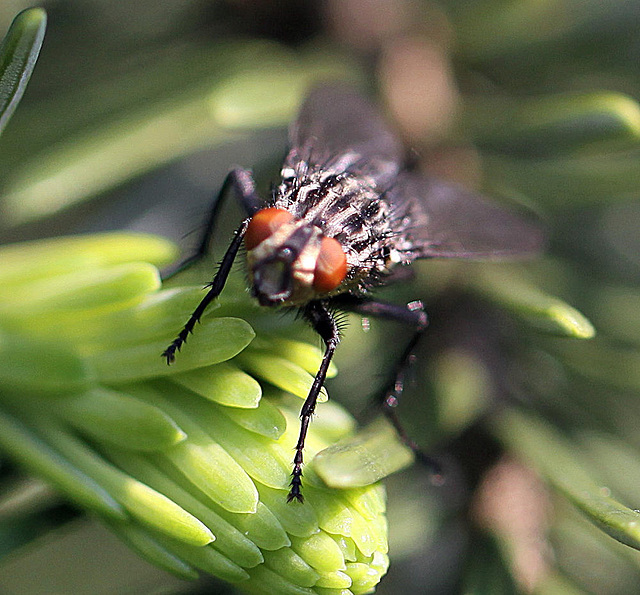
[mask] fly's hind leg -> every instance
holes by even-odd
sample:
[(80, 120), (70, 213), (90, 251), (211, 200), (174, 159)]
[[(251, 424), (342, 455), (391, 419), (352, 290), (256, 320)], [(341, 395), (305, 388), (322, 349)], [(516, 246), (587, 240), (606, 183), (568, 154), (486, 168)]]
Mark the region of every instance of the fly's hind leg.
[(415, 454), (417, 459), (430, 470), (433, 475), (440, 478), (441, 474), (441, 465), (431, 457), (425, 454), (411, 438), (402, 425), (397, 414), (397, 408), (404, 389), (407, 372), (415, 360), (414, 352), (428, 325), (428, 319), (422, 302), (418, 301), (411, 302), (406, 305), (400, 305), (372, 300), (368, 298), (346, 294), (337, 298), (337, 307), (365, 316), (394, 321), (411, 326), (414, 330), (410, 340), (405, 347), (400, 357), (396, 362), (388, 379), (374, 398), (374, 402), (381, 408), (383, 413), (394, 427), (399, 437)]

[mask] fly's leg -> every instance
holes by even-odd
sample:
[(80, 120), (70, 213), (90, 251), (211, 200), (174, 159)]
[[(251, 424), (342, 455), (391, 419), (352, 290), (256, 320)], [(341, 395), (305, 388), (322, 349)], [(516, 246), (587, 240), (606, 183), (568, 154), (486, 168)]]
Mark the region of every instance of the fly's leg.
[(412, 336), (395, 365), (388, 380), (374, 399), (395, 429), (399, 437), (414, 453), (417, 459), (435, 475), (440, 477), (441, 471), (439, 463), (424, 453), (420, 448), (410, 437), (402, 425), (397, 414), (397, 407), (404, 388), (406, 373), (415, 360), (414, 352), (428, 325), (428, 320), (422, 302), (418, 301), (411, 302), (405, 306), (371, 300), (366, 298), (347, 294), (334, 298), (338, 307), (366, 316), (390, 320), (412, 326), (415, 330)]
[(227, 175), (210, 209), (205, 226), (196, 250), (192, 255), (163, 271), (162, 280), (165, 281), (200, 261), (207, 256), (218, 218), (225, 199), (229, 195), (229, 190), (233, 189), (235, 195), (246, 211), (248, 215), (253, 215), (260, 207), (262, 202), (255, 189), (255, 184), (250, 171), (240, 168), (234, 168)]
[(196, 324), (200, 319), (210, 302), (220, 295), (228, 277), (232, 266), (245, 234), (252, 217), (247, 217), (242, 223), (238, 229), (221, 262), (215, 277), (209, 285), (209, 291), (198, 305), (177, 337), (167, 348), (162, 354), (162, 357), (166, 358), (167, 364), (171, 364), (175, 359), (175, 353), (180, 350), (182, 346), (186, 341), (189, 334), (192, 333)]
[(326, 303), (321, 301), (312, 301), (303, 308), (303, 315), (311, 324), (314, 329), (321, 337), (325, 344), (325, 352), (320, 366), (308, 395), (302, 407), (300, 414), (301, 424), (299, 438), (295, 448), (295, 453), (288, 497), (286, 501), (296, 500), (303, 503), (303, 496), (301, 492), (302, 479), (303, 453), (305, 441), (309, 425), (316, 406), (318, 396), (323, 386), (330, 363), (336, 348), (340, 340), (337, 324)]
[[(207, 255), (217, 220), (225, 198), (229, 193), (229, 189), (233, 188), (236, 197), (243, 205), (247, 212), (251, 215), (259, 208), (260, 199), (255, 190), (255, 184), (250, 171), (239, 168), (235, 168), (228, 173), (215, 201), (212, 206), (198, 248), (194, 254), (170, 269), (163, 274), (163, 281), (194, 264)], [(244, 220), (238, 229), (221, 262), (213, 281), (209, 285), (209, 290), (195, 310), (177, 337), (167, 348), (162, 355), (170, 365), (175, 359), (175, 353), (180, 350), (207, 307), (221, 292), (225, 284), (247, 229), (251, 216)]]

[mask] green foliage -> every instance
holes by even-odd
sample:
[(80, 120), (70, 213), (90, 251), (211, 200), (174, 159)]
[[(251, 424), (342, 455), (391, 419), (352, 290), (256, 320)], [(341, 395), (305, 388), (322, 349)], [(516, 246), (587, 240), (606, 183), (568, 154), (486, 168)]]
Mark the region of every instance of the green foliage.
[[(256, 334), (245, 320), (208, 313), (177, 365), (169, 367), (159, 354), (175, 333), (175, 315), (187, 316), (201, 297), (188, 287), (161, 289), (156, 265), (168, 263), (175, 255), (173, 246), (161, 238), (119, 233), (17, 244), (0, 251), (0, 266), (12, 287), (2, 302), (0, 347), (8, 364), (3, 370), (0, 448), (29, 469), (47, 479), (68, 497), (105, 520), (109, 527), (153, 562), (183, 577), (194, 577), (198, 568), (256, 593), (293, 592), (299, 587), (336, 586), (355, 594), (370, 591), (387, 567), (383, 493), (379, 486), (344, 492), (329, 488), (314, 474), (312, 464), (305, 467), (305, 506), (286, 504), (291, 461), (289, 451), (298, 431), (296, 405), (280, 390), (264, 398), (260, 385), (245, 369), (277, 388), (293, 377), (292, 393), (304, 398), (309, 385), (307, 368), (318, 366), (322, 355), (317, 348), (288, 339), (261, 337), (258, 349), (248, 347)], [(337, 423), (317, 424), (309, 437), (308, 458), (354, 428), (334, 414)], [(131, 280), (128, 271), (145, 271)], [(73, 272), (66, 272), (65, 262), (74, 263)], [(283, 382), (276, 372), (286, 370)]]
[[(419, 263), (416, 279), (381, 291), (391, 301), (424, 299), (431, 321), (398, 412), (410, 436), (446, 462), (444, 486), (426, 486), (422, 469), (407, 469), (414, 457), (379, 418), (360, 429), (337, 401), (363, 410), (406, 341), (406, 332), (374, 321), (366, 334), (352, 316), (330, 374), (331, 400), (318, 406), (306, 452), (304, 507), (285, 504), (292, 445), (297, 440), (298, 412), (321, 356), (298, 323), (258, 309), (244, 294), (243, 278), (232, 280), (219, 303), (213, 303), (174, 366), (166, 367), (159, 355), (192, 311), (210, 274), (202, 269), (162, 287), (157, 269), (177, 258), (176, 246), (155, 236), (129, 233), (94, 234), (4, 246), (0, 253), (0, 443), (4, 456), (47, 480), (78, 507), (94, 514), (144, 557), (184, 579), (212, 573), (251, 593), (365, 593), (387, 572), (387, 511), (392, 565), (379, 593), (442, 591), (454, 583), (469, 593), (632, 593), (640, 580), (638, 536), (640, 313), (638, 224), (640, 107), (636, 57), (638, 12), (634, 2), (554, 1), (447, 0), (443, 12), (427, 3), (397, 39), (428, 42), (453, 63), (460, 90), (456, 127), (436, 140), (405, 131), (431, 158), (457, 147), (475, 156), (482, 182), (455, 158), (461, 180), (475, 179), (487, 193), (533, 208), (549, 232), (548, 254), (532, 263)], [(364, 29), (367, 19), (394, 24), (376, 14), (351, 14), (349, 30), (338, 31), (336, 14), (293, 44), (236, 32), (257, 18), (230, 17), (213, 2), (215, 33), (191, 21), (197, 3), (162, 3), (182, 17), (154, 20), (141, 4), (128, 24), (92, 17), (97, 47), (72, 52), (78, 22), (58, 20), (64, 42), (44, 47), (52, 58), (39, 66), (21, 108), (14, 114), (42, 43), (45, 21), (41, 8), (19, 14), (0, 49), (0, 232), (11, 239), (53, 234), (77, 214), (110, 203), (113, 191), (203, 148), (225, 149), (233, 140), (257, 147), (258, 132), (288, 125), (309, 83), (329, 77), (376, 85), (394, 114), (384, 57), (397, 49), (388, 34)], [(532, 579), (518, 556), (519, 546), (534, 541), (544, 562)], [(378, 79), (358, 66), (356, 45), (366, 38), (377, 56)], [(498, 482), (492, 472), (502, 466), (537, 475), (522, 492), (516, 480)], [(491, 500), (504, 512), (515, 508), (531, 532), (518, 535), (518, 517), (505, 520), (486, 511)], [(424, 69), (411, 83), (418, 96), (437, 92)], [(463, 531), (469, 547), (448, 548), (447, 535)], [(266, 144), (262, 153), (276, 163), (282, 148)], [(390, 510), (378, 481), (388, 476)], [(37, 523), (24, 506), (21, 529)], [(454, 552), (445, 564), (428, 550)], [(232, 163), (211, 165), (219, 177)], [(84, 54), (87, 66), (70, 60)]]
[(46, 12), (38, 7), (24, 11), (15, 18), (0, 47), (0, 133), (4, 129), (21, 99), (34, 68), (43, 42), (46, 25)]

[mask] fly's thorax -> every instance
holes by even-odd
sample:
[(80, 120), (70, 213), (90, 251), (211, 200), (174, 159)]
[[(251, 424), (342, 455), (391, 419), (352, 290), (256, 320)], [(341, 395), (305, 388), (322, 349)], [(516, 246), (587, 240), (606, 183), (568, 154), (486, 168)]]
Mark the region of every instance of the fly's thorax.
[[(278, 225), (276, 229), (256, 245), (247, 250), (247, 262), (252, 289), (255, 296), (262, 305), (302, 305), (312, 300), (334, 294), (347, 274), (347, 259), (337, 241), (325, 237), (318, 227), (303, 220), (293, 220)], [(270, 209), (275, 212), (281, 209)]]
[(392, 226), (397, 220), (384, 196), (384, 192), (377, 188), (373, 180), (365, 176), (327, 170), (311, 171), (303, 176), (292, 176), (290, 170), (282, 169), (283, 179), (275, 194), (275, 205), (291, 212), (298, 219), (303, 219), (319, 227), (326, 236), (337, 238), (349, 253), (352, 249), (355, 253), (366, 244), (370, 245), (391, 236), (393, 231)]

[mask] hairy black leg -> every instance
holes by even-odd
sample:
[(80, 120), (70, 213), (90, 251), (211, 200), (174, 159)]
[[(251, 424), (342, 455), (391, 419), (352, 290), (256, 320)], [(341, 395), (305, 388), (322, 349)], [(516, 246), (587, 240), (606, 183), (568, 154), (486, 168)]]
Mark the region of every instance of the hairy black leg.
[(196, 324), (200, 319), (206, 308), (212, 300), (219, 296), (223, 289), (240, 246), (252, 217), (249, 217), (244, 220), (238, 229), (221, 262), (218, 270), (213, 280), (209, 285), (209, 291), (198, 305), (177, 337), (167, 348), (161, 355), (166, 358), (168, 364), (171, 364), (175, 359), (175, 352), (180, 350), (181, 346), (186, 342), (188, 335), (192, 332)]
[(295, 500), (303, 503), (303, 496), (301, 492), (302, 479), (303, 451), (309, 425), (316, 406), (318, 396), (324, 383), (329, 365), (340, 339), (337, 324), (326, 303), (321, 301), (312, 301), (303, 308), (303, 315), (311, 324), (314, 329), (321, 337), (325, 344), (325, 352), (320, 366), (308, 395), (302, 407), (300, 414), (301, 424), (299, 438), (295, 448), (294, 464), (291, 476), (290, 489), (287, 499), (288, 503)]
[(419, 447), (410, 437), (400, 422), (396, 410), (404, 388), (406, 374), (415, 359), (413, 353), (428, 325), (428, 321), (423, 304), (419, 301), (415, 301), (403, 306), (399, 305), (371, 300), (368, 298), (348, 294), (337, 297), (334, 303), (340, 308), (367, 316), (390, 320), (410, 325), (414, 328), (414, 333), (396, 363), (387, 382), (383, 386), (381, 390), (375, 397), (375, 402), (381, 407), (384, 414), (394, 427), (399, 437), (414, 453), (419, 461), (437, 475), (441, 473), (440, 465), (430, 457), (421, 451)]
[(248, 215), (252, 215), (260, 208), (261, 200), (256, 191), (254, 181), (250, 171), (240, 168), (234, 168), (227, 175), (210, 209), (205, 226), (196, 250), (192, 255), (163, 271), (162, 277), (163, 281), (188, 268), (207, 256), (217, 221), (222, 207), (230, 189), (233, 189), (236, 199), (242, 204)]

